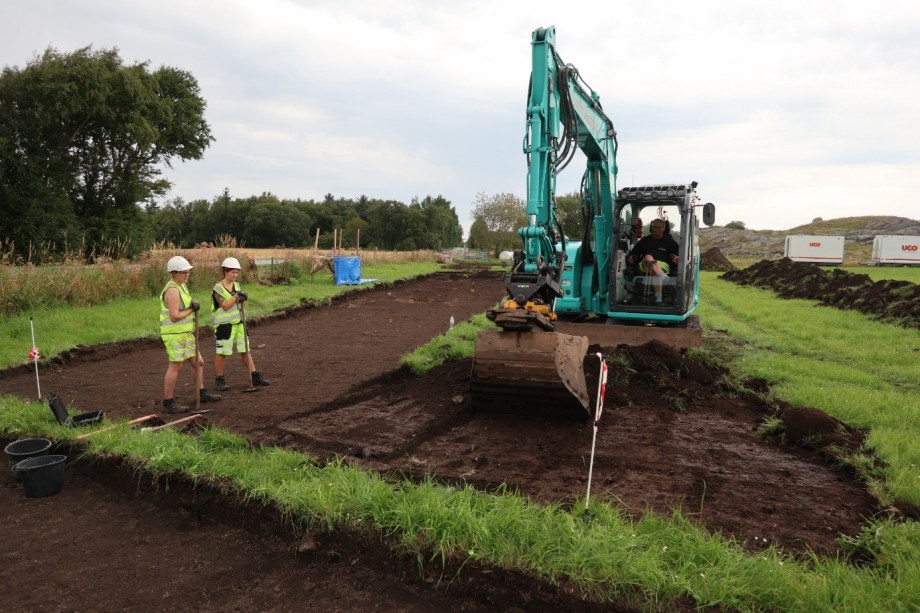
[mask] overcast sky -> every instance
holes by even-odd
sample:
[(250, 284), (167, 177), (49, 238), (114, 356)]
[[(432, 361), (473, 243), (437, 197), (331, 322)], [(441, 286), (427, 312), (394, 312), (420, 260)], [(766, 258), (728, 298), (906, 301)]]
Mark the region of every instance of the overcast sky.
[[(65, 53), (86, 46), (119, 49), (124, 63), (143, 61), (187, 70), (198, 80), (215, 140), (202, 160), (176, 164), (165, 176), (175, 184), (168, 198), (211, 199), (228, 187), (233, 198), (269, 192), (283, 198), (368, 197), (403, 201), (440, 195), (452, 202), (465, 229), (477, 193), (526, 195), (526, 163), (522, 150), (532, 30), (555, 24), (558, 54), (597, 92), (619, 135), (619, 186), (698, 181), (701, 198), (716, 203), (718, 225), (741, 220), (750, 228), (783, 230), (821, 218), (887, 214), (920, 219), (918, 199), (911, 186), (920, 184), (920, 1), (883, 0), (867, 3), (814, 0), (646, 0), (639, 2), (452, 0), (161, 0), (152, 3), (123, 0), (1, 0), (0, 65), (22, 67), (50, 45)], [(557, 194), (577, 191), (584, 165), (572, 163), (559, 178)]]

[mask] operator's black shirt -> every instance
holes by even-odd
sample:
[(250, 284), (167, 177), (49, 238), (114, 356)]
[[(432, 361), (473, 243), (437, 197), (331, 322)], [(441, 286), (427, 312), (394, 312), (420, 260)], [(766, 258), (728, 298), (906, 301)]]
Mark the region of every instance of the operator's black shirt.
[(648, 235), (639, 240), (630, 252), (630, 256), (633, 256), (637, 263), (643, 259), (647, 254), (651, 254), (654, 259), (669, 263), (671, 263), (674, 256), (679, 254), (679, 247), (676, 241), (670, 235), (664, 235), (659, 240), (650, 235)]

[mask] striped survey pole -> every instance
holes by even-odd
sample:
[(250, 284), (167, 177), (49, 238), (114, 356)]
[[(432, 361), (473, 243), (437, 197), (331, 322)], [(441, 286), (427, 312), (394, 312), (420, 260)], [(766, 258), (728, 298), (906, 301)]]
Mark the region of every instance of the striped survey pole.
[(586, 498), (585, 514), (587, 514), (588, 509), (593, 472), (593, 468), (595, 453), (598, 424), (602, 414), (607, 380), (607, 365), (602, 353), (596, 353), (600, 363), (600, 370), (599, 374), (593, 425), (593, 435)]

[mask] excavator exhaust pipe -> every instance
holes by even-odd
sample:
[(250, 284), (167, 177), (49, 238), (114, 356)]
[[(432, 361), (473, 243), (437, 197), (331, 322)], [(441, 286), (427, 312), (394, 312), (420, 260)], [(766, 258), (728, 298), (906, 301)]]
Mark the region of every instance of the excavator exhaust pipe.
[(589, 346), (588, 337), (536, 330), (528, 331), (484, 331), (477, 334), (470, 386), (471, 397), (476, 408), (496, 412), (584, 419), (590, 418), (591, 414), (583, 364)]

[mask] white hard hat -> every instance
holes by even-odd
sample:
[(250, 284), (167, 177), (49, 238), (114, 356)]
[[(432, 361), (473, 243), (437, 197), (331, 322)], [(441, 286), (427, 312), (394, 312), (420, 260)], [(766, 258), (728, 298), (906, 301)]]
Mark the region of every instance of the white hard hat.
[(187, 259), (181, 256), (172, 256), (167, 263), (167, 272), (182, 272), (187, 271), (193, 268)]
[(221, 264), (222, 268), (231, 269), (235, 269), (242, 270), (239, 262), (236, 258), (232, 257), (226, 257)]

